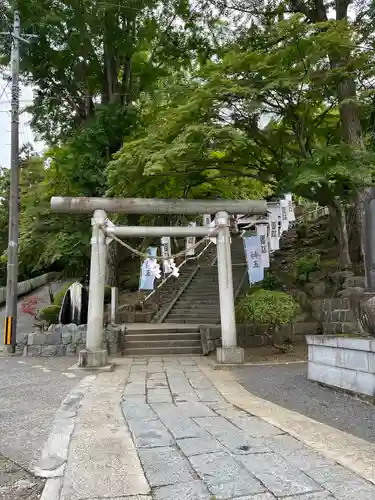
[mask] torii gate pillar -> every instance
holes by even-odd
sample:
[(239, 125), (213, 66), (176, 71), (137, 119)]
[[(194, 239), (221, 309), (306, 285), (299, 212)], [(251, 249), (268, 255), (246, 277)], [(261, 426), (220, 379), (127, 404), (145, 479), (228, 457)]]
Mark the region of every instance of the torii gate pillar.
[[(237, 341), (233, 289), (229, 219), (229, 214), (266, 215), (268, 205), (263, 201), (241, 200), (169, 200), (90, 198), (64, 198), (56, 197), (51, 199), (51, 208), (57, 212), (76, 213), (93, 213), (92, 226), (91, 254), (88, 319), (86, 349), (80, 352), (79, 365), (93, 368), (107, 365), (108, 358), (107, 352), (103, 344), (105, 269), (106, 265), (107, 239), (110, 235), (139, 237), (148, 235), (159, 236), (174, 235), (182, 237), (211, 235), (217, 237), (217, 253), (222, 341), (222, 347), (217, 349), (217, 358), (220, 363), (243, 363), (244, 357), (243, 349), (237, 347)], [(126, 213), (190, 214), (205, 213), (216, 213), (217, 228), (191, 227), (106, 227), (107, 212)]]

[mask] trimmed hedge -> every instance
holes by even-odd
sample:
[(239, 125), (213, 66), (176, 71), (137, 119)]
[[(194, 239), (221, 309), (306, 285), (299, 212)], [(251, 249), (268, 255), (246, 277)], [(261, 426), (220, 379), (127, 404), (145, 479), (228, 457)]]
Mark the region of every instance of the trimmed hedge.
[(57, 324), (60, 310), (60, 306), (58, 305), (53, 304), (48, 306), (47, 306), (39, 311), (38, 314), (38, 318), (39, 320), (48, 322), (48, 324)]

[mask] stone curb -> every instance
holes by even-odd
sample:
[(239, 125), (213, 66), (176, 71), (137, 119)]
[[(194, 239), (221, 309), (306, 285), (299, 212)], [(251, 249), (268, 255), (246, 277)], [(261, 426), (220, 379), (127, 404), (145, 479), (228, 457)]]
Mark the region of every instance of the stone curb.
[(303, 364), (307, 364), (308, 360), (304, 360), (293, 361), (267, 362), (260, 362), (236, 364), (223, 364), (213, 361), (211, 366), (213, 370), (222, 370), (234, 368), (240, 368), (250, 366), (250, 367), (255, 366), (271, 366), (280, 365)]
[(55, 415), (51, 433), (42, 451), (40, 461), (33, 471), (36, 476), (47, 479), (42, 495), (41, 500), (58, 500), (66, 465), (70, 440), (72, 434), (74, 429), (77, 413), (82, 400), (91, 388), (96, 376), (92, 374), (82, 379), (64, 400)]
[(375, 484), (375, 444), (366, 441), (309, 418), (296, 412), (289, 410), (253, 395), (238, 383), (234, 375), (228, 371), (215, 371), (204, 358), (194, 358), (198, 366), (216, 388), (228, 402), (250, 414), (255, 416), (284, 431), (315, 450)]

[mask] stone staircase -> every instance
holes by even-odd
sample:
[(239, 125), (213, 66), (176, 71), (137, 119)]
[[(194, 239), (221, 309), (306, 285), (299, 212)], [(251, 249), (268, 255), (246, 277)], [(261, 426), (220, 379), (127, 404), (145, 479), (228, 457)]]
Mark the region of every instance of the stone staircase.
[[(218, 283), (218, 272), (216, 263), (211, 266), (201, 266), (187, 287), (183, 292), (166, 316), (163, 322), (168, 324), (172, 323), (185, 324), (213, 325), (220, 324), (220, 307)], [(245, 257), (242, 238), (233, 238), (232, 243), (232, 265), (234, 294), (237, 294), (245, 273), (246, 269)]]
[(198, 325), (191, 325), (187, 326), (183, 325), (147, 324), (134, 324), (126, 327), (123, 355), (127, 356), (138, 355), (157, 355), (174, 354), (179, 355), (202, 354), (202, 350), (200, 328)]
[[(211, 259), (200, 263), (193, 277), (161, 322), (150, 324), (135, 324), (126, 326), (123, 354), (128, 356), (137, 355), (157, 355), (174, 354), (179, 355), (202, 354), (202, 349), (200, 329), (200, 325), (220, 325), (220, 304), (219, 299), (217, 265)], [(232, 256), (234, 293), (238, 295), (245, 276), (247, 280), (245, 257), (242, 238), (232, 238)]]

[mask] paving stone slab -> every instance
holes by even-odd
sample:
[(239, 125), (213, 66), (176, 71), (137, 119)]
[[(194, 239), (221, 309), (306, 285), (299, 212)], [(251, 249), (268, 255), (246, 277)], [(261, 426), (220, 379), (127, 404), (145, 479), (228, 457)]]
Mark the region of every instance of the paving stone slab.
[(220, 452), (193, 456), (189, 458), (190, 462), (198, 474), (207, 485), (212, 494), (216, 496), (217, 500), (232, 499), (230, 498), (264, 492), (265, 488), (258, 481), (227, 453)]
[[(260, 494), (253, 495), (247, 496), (249, 495), (245, 496), (238, 497), (232, 500), (275, 500), (275, 496), (269, 493), (262, 493)], [(301, 500), (297, 498), (299, 497), (294, 497), (294, 500)]]
[(219, 405), (217, 409), (217, 413), (224, 418), (231, 420), (232, 420), (238, 417), (244, 417), (249, 416), (246, 412), (237, 408), (226, 402), (226, 404), (220, 405)]
[[(265, 490), (263, 486), (257, 481), (253, 477), (250, 481), (246, 476), (238, 476), (236, 480), (228, 482), (209, 485), (208, 487), (212, 494), (215, 500), (238, 500), (238, 497), (248, 494), (251, 489), (255, 493)], [(257, 496), (253, 496), (253, 500), (257, 500)]]
[(172, 397), (170, 392), (169, 389), (165, 389), (160, 388), (156, 389), (148, 389), (147, 394), (147, 399), (149, 403), (172, 403)]
[(335, 464), (328, 466), (327, 465), (316, 467), (310, 467), (303, 471), (315, 481), (320, 484), (324, 486), (324, 484), (328, 482), (332, 483), (337, 482), (341, 483), (351, 481), (362, 481), (362, 478), (353, 472), (337, 464)]
[(310, 467), (331, 466), (336, 465), (333, 461), (320, 454), (308, 446), (289, 435), (282, 435), (274, 437), (268, 439), (264, 438), (265, 444), (273, 451), (284, 458), (285, 461), (298, 468), (306, 472)]
[(126, 386), (124, 390), (124, 396), (131, 394), (134, 395), (142, 395), (146, 393), (146, 385), (145, 383), (141, 384), (133, 383), (129, 382)]
[(202, 482), (198, 480), (187, 482), (183, 482), (175, 485), (171, 485), (159, 488), (154, 490), (154, 496), (155, 500), (212, 500), (212, 496), (211, 494)]
[(324, 488), (333, 494), (334, 498), (338, 500), (370, 500), (375, 499), (375, 485), (370, 484), (365, 481), (360, 479), (356, 481), (334, 482), (328, 482), (324, 483)]
[(255, 438), (250, 436), (243, 431), (236, 429), (236, 431), (212, 427), (206, 429), (208, 433), (215, 437), (218, 441), (235, 455), (243, 455), (257, 453), (266, 453), (271, 451), (262, 441), (260, 438)]
[(194, 437), (198, 437), (207, 433), (191, 419), (189, 417), (181, 416), (176, 417), (172, 416), (162, 416), (161, 419), (163, 423), (168, 429), (176, 439), (190, 438)]
[(141, 364), (137, 365), (138, 364), (132, 364), (130, 371), (131, 375), (133, 373), (142, 373), (146, 374), (146, 365)]
[(201, 378), (197, 379), (190, 377), (188, 377), (190, 384), (194, 389), (202, 390), (203, 389), (209, 390), (207, 389), (212, 389), (213, 387), (210, 381), (206, 378)]
[(188, 462), (176, 448), (172, 447), (165, 448), (145, 449), (138, 450), (146, 477), (151, 487), (165, 486), (178, 483), (187, 482), (191, 482), (193, 478), (190, 467)]
[(276, 496), (287, 496), (300, 495), (304, 493), (316, 492), (324, 489), (320, 485), (307, 476), (301, 471), (293, 467), (280, 457), (272, 453), (252, 455), (239, 455), (236, 459), (240, 460), (250, 472), (256, 477)]
[(165, 389), (169, 391), (168, 383), (167, 382), (165, 379), (148, 379), (147, 382), (147, 389)]
[(218, 416), (210, 416), (208, 417), (195, 417), (194, 419), (202, 428), (209, 429), (214, 430), (212, 429), (217, 429), (222, 431), (226, 430), (230, 430), (234, 432), (238, 431), (238, 428), (228, 420), (222, 417)]
[[(315, 493), (310, 493), (299, 496), (293, 496), (283, 497), (283, 500), (337, 500), (328, 492), (319, 492)], [(258, 500), (256, 498), (252, 500)], [(242, 499), (237, 499), (240, 500)]]
[(128, 424), (132, 433), (135, 444), (137, 448), (152, 448), (168, 446), (173, 443), (173, 439), (165, 427), (160, 420), (153, 420), (149, 421), (139, 420), (131, 420)]
[(179, 410), (185, 415), (191, 417), (212, 417), (215, 415), (214, 412), (202, 403), (198, 402), (197, 403), (193, 402), (187, 402), (185, 403), (177, 403), (176, 405)]
[(182, 358), (179, 359), (179, 364), (183, 366), (197, 366), (195, 361), (191, 359), (187, 358), (186, 359)]
[(204, 402), (218, 402), (223, 400), (223, 399), (219, 392), (213, 389), (197, 389), (196, 392), (197, 394), (199, 399)]
[(121, 406), (122, 411), (126, 420), (130, 420), (145, 421), (155, 420), (158, 418), (156, 414), (152, 409), (147, 403), (142, 403), (137, 400), (127, 398), (122, 401)]
[(196, 437), (184, 439), (179, 439), (176, 444), (181, 448), (182, 452), (187, 456), (191, 456), (210, 453), (216, 453), (223, 450), (222, 445), (218, 441), (207, 436), (208, 437)]
[(284, 431), (256, 417), (246, 416), (239, 416), (229, 420), (235, 425), (244, 431), (251, 436), (258, 437), (270, 436), (274, 436), (284, 434)]

